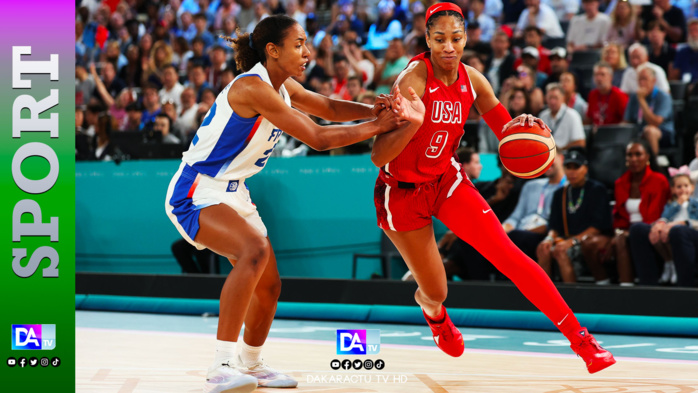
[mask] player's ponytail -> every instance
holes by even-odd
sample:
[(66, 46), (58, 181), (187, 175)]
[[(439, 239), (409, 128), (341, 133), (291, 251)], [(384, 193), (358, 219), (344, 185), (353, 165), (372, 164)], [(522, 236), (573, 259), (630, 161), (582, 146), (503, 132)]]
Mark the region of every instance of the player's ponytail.
[(240, 29), (237, 30), (238, 38), (224, 37), (235, 51), (235, 61), (238, 69), (244, 72), (249, 71), (256, 63), (261, 62), (266, 63), (266, 47), (269, 42), (281, 47), (283, 39), (287, 36), (290, 27), (298, 23), (296, 20), (285, 15), (275, 15), (266, 18), (259, 22), (252, 33), (240, 34)]

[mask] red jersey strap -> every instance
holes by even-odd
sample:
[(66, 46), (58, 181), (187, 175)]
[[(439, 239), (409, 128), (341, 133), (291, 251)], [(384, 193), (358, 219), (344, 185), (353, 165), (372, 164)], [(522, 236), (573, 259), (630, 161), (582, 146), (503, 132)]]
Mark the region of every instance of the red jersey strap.
[(415, 61), (423, 61), (426, 65), (428, 73), (427, 78), (427, 80), (434, 75), (433, 68), (433, 66), (430, 60), (430, 52), (424, 52), (418, 55), (417, 55), (411, 59), (409, 63), (411, 63)]

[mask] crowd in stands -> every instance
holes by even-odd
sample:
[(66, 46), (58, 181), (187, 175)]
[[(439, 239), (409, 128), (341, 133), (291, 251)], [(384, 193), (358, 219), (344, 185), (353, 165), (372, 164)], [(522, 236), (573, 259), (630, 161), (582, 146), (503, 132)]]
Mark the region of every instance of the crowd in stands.
[[(526, 182), (511, 178), (492, 185), (490, 197), (502, 198), (507, 187), (506, 197), (516, 209), (500, 217), (512, 239), (554, 276), (569, 282), (589, 273), (597, 283), (619, 282), (624, 284), (665, 282), (695, 285), (695, 250), (689, 248), (698, 233), (698, 204), (684, 191), (694, 183), (698, 162), (669, 178), (668, 167), (687, 165), (693, 156), (698, 109), (698, 35), (698, 10), (690, 0), (455, 0), (467, 17), (467, 41), (462, 61), (485, 75), (512, 117), (528, 112), (542, 118), (551, 128), (561, 154), (555, 176)], [(411, 57), (428, 50), (425, 38), (425, 11), (435, 0), (77, 0), (76, 25), (76, 160), (120, 160), (132, 158), (179, 157), (191, 142), (198, 127), (220, 91), (238, 75), (228, 38), (253, 30), (258, 21), (272, 14), (289, 14), (307, 31), (310, 60), (305, 75), (298, 80), (307, 88), (325, 96), (371, 103), (378, 94), (387, 93)], [(473, 107), (468, 117), (463, 142), (476, 152), (497, 153), (497, 139)], [(298, 141), (284, 135), (273, 154), (283, 156), (319, 154)], [(370, 141), (322, 154), (350, 154), (370, 152)], [(589, 208), (598, 213), (607, 207), (610, 211), (596, 222), (582, 212)], [(568, 208), (569, 217), (555, 217), (557, 208)], [(639, 268), (637, 252), (648, 258)], [(583, 214), (584, 222), (573, 220)]]

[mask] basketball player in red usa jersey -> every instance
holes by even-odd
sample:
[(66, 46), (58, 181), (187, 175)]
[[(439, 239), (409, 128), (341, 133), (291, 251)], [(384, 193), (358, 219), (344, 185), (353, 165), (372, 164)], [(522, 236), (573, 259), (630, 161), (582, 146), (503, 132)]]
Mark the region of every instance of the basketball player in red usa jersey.
[[(414, 296), (431, 328), (437, 346), (451, 356), (460, 356), (464, 350), (462, 335), (450, 320), (443, 304), (447, 295), (447, 279), (434, 236), (432, 216), (437, 217), (459, 237), (473, 246), (511, 280), (534, 305), (540, 309), (571, 342), (571, 348), (582, 357), (591, 374), (616, 363), (611, 353), (601, 348), (586, 328), (582, 328), (574, 315), (544, 271), (511, 242), (490, 207), (474, 187), (454, 157), (471, 106), (475, 107), (491, 128), (500, 134), (512, 125), (537, 122), (547, 128), (541, 121), (530, 115), (522, 115), (513, 121), (495, 96), (490, 85), (482, 74), (460, 62), (466, 39), (464, 21), (460, 8), (451, 3), (435, 3), (426, 12), (426, 39), (431, 51), (415, 57), (397, 79), (392, 109), (411, 122), (396, 131), (378, 136), (373, 147), (372, 160), (381, 170), (375, 186), (375, 202), (379, 225), (400, 251), (419, 286)], [(409, 92), (406, 98), (401, 95), (400, 91)]]

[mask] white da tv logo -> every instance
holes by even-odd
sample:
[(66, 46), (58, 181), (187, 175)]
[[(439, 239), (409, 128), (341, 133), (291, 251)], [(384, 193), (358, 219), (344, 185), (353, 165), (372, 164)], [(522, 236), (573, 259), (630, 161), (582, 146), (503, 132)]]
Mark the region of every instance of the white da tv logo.
[(12, 350), (53, 350), (56, 346), (56, 328), (55, 324), (32, 325), (26, 324), (21, 325), (12, 325)]

